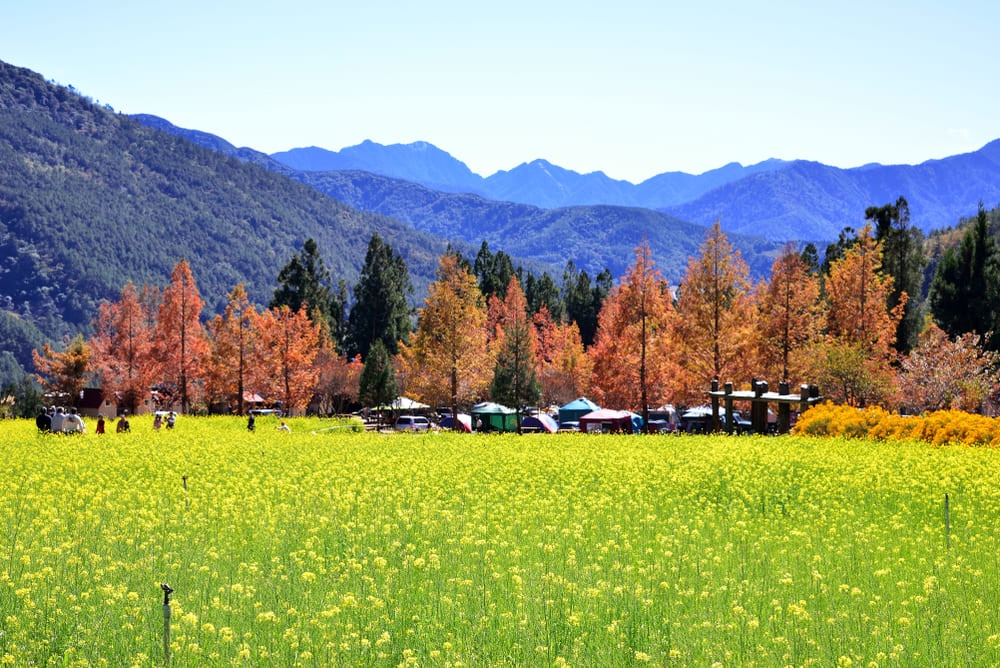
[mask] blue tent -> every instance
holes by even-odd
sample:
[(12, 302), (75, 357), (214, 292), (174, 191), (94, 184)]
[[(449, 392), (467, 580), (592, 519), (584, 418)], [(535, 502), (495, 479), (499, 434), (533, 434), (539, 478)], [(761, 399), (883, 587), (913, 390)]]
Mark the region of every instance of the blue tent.
[(522, 422), (522, 429), (525, 431), (534, 431), (552, 433), (558, 432), (559, 426), (553, 417), (545, 413), (539, 413), (536, 415), (531, 415), (523, 417)]
[(564, 405), (558, 409), (559, 421), (561, 425), (572, 422), (575, 423), (579, 421), (580, 417), (596, 410), (601, 410), (599, 406), (587, 398), (581, 397)]

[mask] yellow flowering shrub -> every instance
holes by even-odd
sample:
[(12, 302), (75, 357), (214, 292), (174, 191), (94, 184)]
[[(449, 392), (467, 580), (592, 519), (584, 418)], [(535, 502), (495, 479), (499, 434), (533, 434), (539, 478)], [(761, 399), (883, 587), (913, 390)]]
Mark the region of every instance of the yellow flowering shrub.
[(996, 419), (956, 410), (938, 411), (919, 416), (903, 416), (891, 413), (879, 407), (871, 407), (860, 409), (827, 402), (812, 408), (800, 415), (793, 431), (801, 435), (823, 436), (902, 441), (917, 440), (939, 446), (961, 444), (971, 446), (984, 446), (997, 447), (1000, 443), (1000, 424)]

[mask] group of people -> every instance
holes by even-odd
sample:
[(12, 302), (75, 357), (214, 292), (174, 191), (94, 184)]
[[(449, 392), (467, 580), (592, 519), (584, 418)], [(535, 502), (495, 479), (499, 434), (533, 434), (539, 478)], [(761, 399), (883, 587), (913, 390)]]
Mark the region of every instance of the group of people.
[[(247, 429), (251, 432), (255, 431), (256, 422), (254, 413), (250, 412), (248, 416)], [(280, 425), (276, 427), (277, 430), (285, 432), (290, 432), (291, 430), (284, 420), (280, 421)]]
[(57, 433), (86, 433), (86, 425), (75, 407), (69, 409), (53, 406), (42, 409), (36, 419), (36, 424), (39, 431)]
[[(75, 407), (69, 409), (53, 406), (41, 409), (36, 419), (36, 426), (41, 433), (86, 433), (86, 424)], [(165, 423), (167, 429), (173, 429), (176, 422), (176, 412), (158, 413), (154, 417), (153, 428), (158, 431)], [(117, 418), (115, 430), (118, 433), (128, 433), (131, 429), (127, 409)], [(102, 436), (106, 430), (106, 417), (102, 414), (98, 414), (95, 433)]]
[[(86, 433), (86, 425), (75, 407), (68, 409), (53, 406), (41, 409), (36, 419), (36, 424), (39, 431), (45, 433)], [(165, 425), (168, 430), (173, 429), (176, 423), (177, 414), (173, 412), (157, 412), (154, 417), (153, 424), (154, 430), (158, 431)], [(128, 411), (124, 410), (116, 423), (116, 433), (125, 433), (130, 432), (130, 424), (128, 418)], [(104, 414), (98, 414), (95, 433), (100, 435), (105, 433), (106, 425)], [(250, 414), (247, 427), (250, 432), (255, 430), (255, 416)], [(276, 427), (279, 431), (290, 432), (290, 427), (283, 421)]]
[(154, 430), (158, 431), (165, 425), (167, 429), (173, 429), (176, 422), (176, 412), (171, 412), (167, 413), (157, 412), (154, 417), (153, 426)]

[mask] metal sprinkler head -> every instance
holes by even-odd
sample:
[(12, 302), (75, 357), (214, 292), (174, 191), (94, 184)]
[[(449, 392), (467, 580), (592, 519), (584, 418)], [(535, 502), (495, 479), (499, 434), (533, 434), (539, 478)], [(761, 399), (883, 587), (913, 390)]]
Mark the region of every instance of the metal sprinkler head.
[(169, 584), (165, 583), (161, 583), (160, 586), (164, 593), (164, 604), (165, 606), (169, 605), (169, 598), (170, 594), (174, 592), (174, 590)]

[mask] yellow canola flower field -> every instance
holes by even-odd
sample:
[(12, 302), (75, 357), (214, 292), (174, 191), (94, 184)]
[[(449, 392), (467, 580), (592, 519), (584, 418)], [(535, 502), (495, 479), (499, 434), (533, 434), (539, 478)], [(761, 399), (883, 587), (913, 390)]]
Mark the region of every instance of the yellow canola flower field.
[(183, 418), (173, 431), (155, 432), (138, 418), (129, 434), (38, 435), (30, 421), (0, 421), (0, 666), (156, 666), (165, 664), (162, 582), (171, 585), (170, 666), (889, 666), (998, 665), (1000, 661), (1000, 452), (994, 449), (934, 448), (919, 444), (794, 437), (540, 435), (384, 434), (329, 430), (318, 420), (292, 420), (289, 435), (260, 420), (253, 434), (236, 418)]

